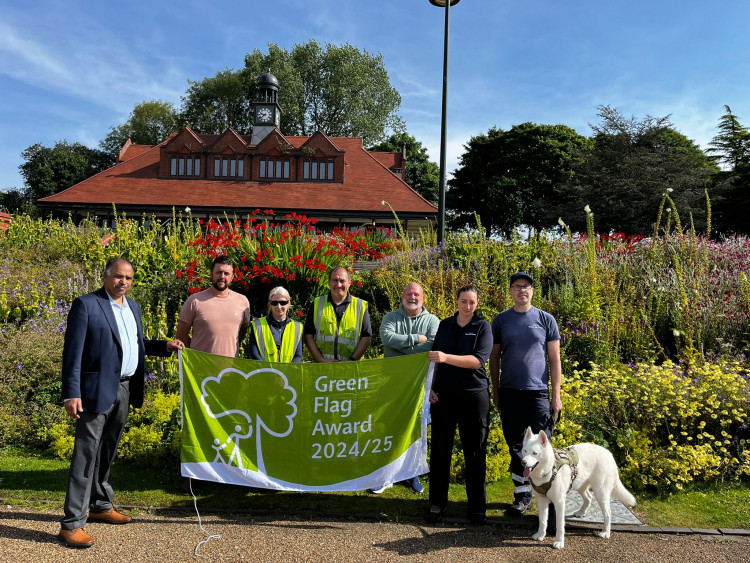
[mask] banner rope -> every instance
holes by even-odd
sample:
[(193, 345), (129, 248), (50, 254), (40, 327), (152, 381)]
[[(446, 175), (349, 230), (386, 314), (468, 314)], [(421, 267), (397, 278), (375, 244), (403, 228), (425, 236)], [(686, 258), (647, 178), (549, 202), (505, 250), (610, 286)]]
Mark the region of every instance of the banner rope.
[(202, 523), (201, 517), (197, 505), (197, 498), (192, 488), (192, 478), (189, 477), (189, 484), (190, 492), (193, 498), (195, 511), (198, 519), (198, 523), (201, 530), (207, 537), (206, 539), (201, 541), (197, 543), (194, 550), (194, 554), (196, 557), (200, 557), (199, 553), (199, 549), (202, 545), (207, 543), (214, 539), (220, 539), (222, 535), (214, 534), (209, 534), (204, 527)]

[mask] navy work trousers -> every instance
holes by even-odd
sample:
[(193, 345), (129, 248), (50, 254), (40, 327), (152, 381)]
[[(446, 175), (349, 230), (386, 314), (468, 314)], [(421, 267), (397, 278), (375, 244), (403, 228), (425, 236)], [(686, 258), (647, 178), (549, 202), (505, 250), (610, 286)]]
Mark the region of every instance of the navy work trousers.
[(543, 429), (551, 439), (555, 424), (555, 419), (550, 406), (549, 392), (545, 390), (521, 390), (506, 388), (499, 388), (500, 411), (503, 434), (510, 453), (510, 470), (513, 476), (522, 476), (523, 472), (521, 449), (525, 431), (527, 427), (531, 427), (533, 432), (537, 433)]

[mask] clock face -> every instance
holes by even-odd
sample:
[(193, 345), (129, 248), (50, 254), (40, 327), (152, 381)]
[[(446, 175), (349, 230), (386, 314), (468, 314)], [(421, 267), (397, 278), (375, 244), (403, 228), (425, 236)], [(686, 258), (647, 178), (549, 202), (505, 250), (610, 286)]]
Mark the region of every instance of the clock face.
[(259, 120), (263, 122), (270, 122), (272, 119), (272, 113), (270, 109), (265, 107), (258, 109), (257, 115)]

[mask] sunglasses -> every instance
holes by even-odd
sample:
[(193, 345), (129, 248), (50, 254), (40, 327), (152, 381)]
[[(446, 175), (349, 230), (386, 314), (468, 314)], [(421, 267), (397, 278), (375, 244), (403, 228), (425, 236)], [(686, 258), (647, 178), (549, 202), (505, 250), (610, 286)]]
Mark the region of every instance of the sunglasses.
[(268, 303), (272, 306), (285, 306), (289, 304), (289, 300), (281, 300), (275, 301), (277, 300), (272, 300)]

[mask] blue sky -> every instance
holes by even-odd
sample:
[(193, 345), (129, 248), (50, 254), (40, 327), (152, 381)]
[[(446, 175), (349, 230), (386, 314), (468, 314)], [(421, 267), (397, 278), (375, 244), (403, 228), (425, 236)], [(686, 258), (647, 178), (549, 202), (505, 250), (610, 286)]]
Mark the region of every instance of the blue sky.
[[(321, 43), (350, 44), (373, 53), (382, 53), (392, 83), (403, 97), (400, 112), (409, 132), (426, 146), (433, 162), (439, 159), (444, 13), (426, 0), (227, 0), (223, 2), (123, 2), (38, 0), (30, 4), (14, 0), (0, 0), (0, 189), (23, 186), (18, 170), (23, 149), (37, 142), (50, 146), (62, 139), (95, 147), (112, 126), (124, 122), (135, 104), (152, 98), (179, 103), (189, 80), (200, 80), (226, 68), (241, 69), (245, 53), (275, 43), (285, 49), (313, 38)], [(608, 104), (637, 117), (670, 115), (676, 128), (704, 148), (716, 133), (717, 122), (726, 103), (745, 125), (750, 125), (750, 3), (745, 0), (630, 0), (463, 0), (451, 10), (447, 168), (455, 169), (465, 141), (496, 126), (506, 129), (523, 122), (567, 125), (589, 136), (589, 123), (597, 123), (597, 105)]]

